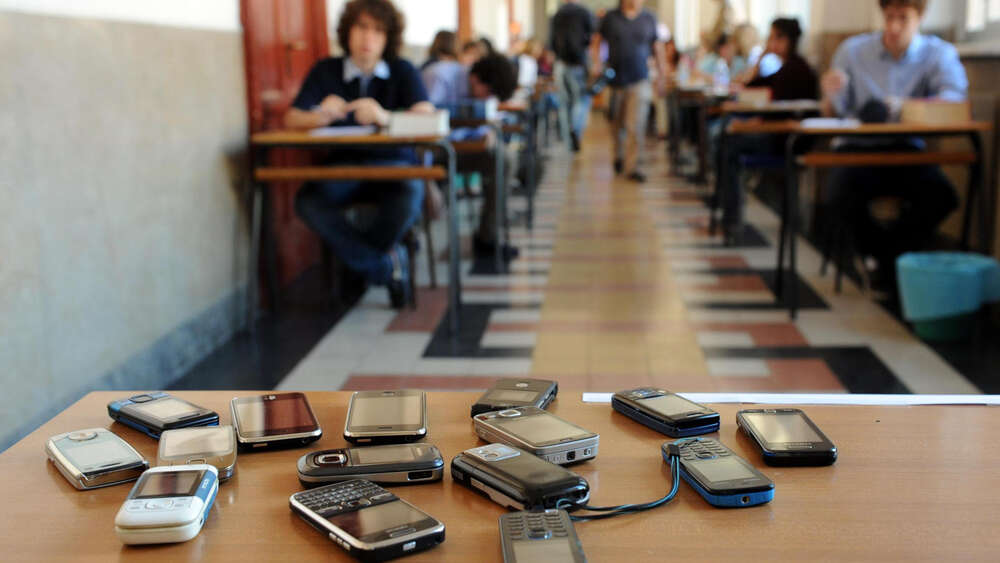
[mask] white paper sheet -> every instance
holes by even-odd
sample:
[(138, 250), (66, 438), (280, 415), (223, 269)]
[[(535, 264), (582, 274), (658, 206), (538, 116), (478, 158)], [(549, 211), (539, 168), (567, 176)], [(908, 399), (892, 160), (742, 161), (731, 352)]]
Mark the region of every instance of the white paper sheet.
[[(885, 406), (935, 405), (1000, 405), (1000, 395), (916, 395), (894, 394), (811, 394), (789, 393), (677, 393), (678, 395), (698, 403), (726, 403), (814, 405), (862, 405)], [(582, 400), (586, 403), (610, 403), (613, 393), (582, 393)]]
[(801, 125), (804, 128), (831, 129), (835, 128), (840, 129), (855, 128), (860, 126), (861, 122), (856, 119), (824, 118), (809, 118), (802, 120)]

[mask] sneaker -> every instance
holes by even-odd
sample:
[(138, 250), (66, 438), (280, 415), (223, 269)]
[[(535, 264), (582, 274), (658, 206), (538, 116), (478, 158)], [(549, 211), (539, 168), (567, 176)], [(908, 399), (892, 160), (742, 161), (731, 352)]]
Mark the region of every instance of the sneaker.
[(647, 178), (642, 172), (636, 170), (628, 174), (627, 179), (637, 183), (642, 183), (646, 182)]
[[(490, 259), (494, 257), (495, 247), (495, 243), (482, 240), (477, 236), (473, 236), (473, 253), (476, 258), (486, 259)], [(502, 256), (503, 260), (509, 262), (519, 256), (519, 247), (503, 244), (502, 251)]]
[(408, 256), (405, 248), (401, 245), (397, 245), (394, 249), (390, 251), (389, 256), (392, 263), (392, 272), (386, 285), (390, 300), (390, 303), (393, 309), (403, 309), (409, 302), (409, 288), (410, 290), (409, 277)]
[(623, 170), (623, 160), (619, 159), (615, 159), (613, 164), (615, 173), (617, 174), (621, 174)]

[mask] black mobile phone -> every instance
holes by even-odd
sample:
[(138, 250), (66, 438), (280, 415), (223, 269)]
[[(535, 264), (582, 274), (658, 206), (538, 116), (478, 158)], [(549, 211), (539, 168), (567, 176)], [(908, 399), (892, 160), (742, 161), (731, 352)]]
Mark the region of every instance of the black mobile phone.
[(720, 424), (720, 418), (718, 413), (710, 408), (699, 404), (662, 389), (652, 388), (638, 388), (630, 390), (617, 392), (612, 396), (611, 403), (613, 409), (640, 423), (671, 437), (684, 437), (704, 434), (718, 431)]
[(427, 433), (426, 410), (426, 393), (420, 390), (395, 390), (391, 391), (357, 391), (351, 395), (343, 437), (352, 444), (383, 444), (411, 442), (424, 438)]
[(231, 413), (236, 431), (238, 447), (242, 450), (250, 450), (299, 446), (306, 445), (319, 439), (322, 434), (322, 430), (305, 395), (297, 392), (234, 398), (231, 402)]
[(585, 479), (560, 466), (535, 456), (518, 448), (501, 444), (492, 444), (467, 450), (454, 457), (451, 464), (451, 475), (456, 482), (479, 492), (500, 505), (518, 510), (532, 510), (554, 508), (574, 509), (585, 505), (589, 498), (589, 485)]
[[(772, 500), (774, 495), (774, 483), (750, 464), (738, 456), (717, 440), (699, 437), (679, 440), (675, 442), (680, 448), (680, 475), (687, 482), (711, 505), (719, 507), (748, 507), (766, 503)], [(669, 442), (665, 442), (661, 447), (663, 459), (669, 462)]]
[(551, 403), (558, 393), (558, 384), (554, 381), (535, 379), (526, 379), (507, 378), (496, 381), (493, 387), (485, 392), (471, 407), (471, 417), (482, 413), (526, 406), (532, 406), (543, 409)]
[(363, 479), (382, 484), (398, 484), (421, 483), (442, 480), (444, 463), (441, 453), (435, 446), (427, 444), (395, 444), (387, 445), (323, 450), (309, 453), (301, 457), (297, 463), (299, 480), (307, 488), (329, 483), (355, 479)]
[(141, 394), (110, 402), (107, 406), (109, 416), (116, 421), (136, 429), (156, 439), (166, 430), (196, 426), (214, 426), (219, 424), (219, 415), (210, 409), (198, 406), (164, 392), (157, 393)]
[(774, 466), (820, 466), (833, 464), (837, 457), (837, 448), (833, 443), (802, 410), (795, 408), (779, 408), (777, 409), (746, 409), (738, 411), (736, 418), (738, 427), (759, 446), (765, 463)]
[(563, 510), (551, 509), (539, 512), (518, 512), (503, 514), (499, 519), (501, 542), (504, 563), (532, 563), (536, 562), (555, 563), (585, 563), (586, 559), (580, 542), (568, 513)]
[(375, 484), (364, 480), (350, 480), (292, 494), (289, 501), (292, 511), (320, 532), (362, 561), (384, 561), (435, 547), (445, 540), (445, 524)]

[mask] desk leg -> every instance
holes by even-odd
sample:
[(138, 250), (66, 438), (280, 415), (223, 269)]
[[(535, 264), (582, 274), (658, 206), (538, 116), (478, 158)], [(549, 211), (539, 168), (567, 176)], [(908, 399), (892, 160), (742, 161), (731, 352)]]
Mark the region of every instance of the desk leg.
[(529, 116), (528, 135), (528, 157), (529, 164), (526, 177), (528, 185), (527, 188), (528, 202), (527, 221), (529, 231), (533, 231), (534, 211), (534, 201), (536, 194), (536, 175), (537, 151), (538, 147), (537, 142), (537, 132), (534, 126), (534, 119)]
[(507, 214), (507, 204), (506, 185), (504, 181), (505, 148), (502, 127), (496, 127), (495, 132), (497, 137), (495, 147), (495, 176), (494, 181), (495, 199), (495, 245), (494, 258), (496, 271), (498, 275), (504, 271), (503, 255), (506, 231), (505, 226)]
[(698, 135), (699, 139), (698, 154), (698, 172), (694, 181), (699, 184), (705, 184), (707, 180), (708, 140), (707, 106), (703, 101), (698, 107)]
[[(719, 225), (718, 213), (719, 209), (722, 205), (722, 195), (724, 190), (728, 189), (729, 184), (728, 180), (729, 142), (729, 136), (727, 131), (730, 118), (727, 116), (722, 118), (722, 133), (720, 137), (720, 149), (719, 151), (721, 160), (718, 164), (714, 190), (710, 202), (710, 216), (709, 233), (712, 237), (717, 233)], [(724, 228), (722, 233), (725, 235)]]
[(991, 217), (994, 213), (994, 208), (991, 204), (991, 198), (984, 181), (984, 169), (982, 143), (979, 133), (974, 132), (969, 134), (969, 138), (978, 159), (969, 166), (969, 182), (966, 197), (966, 204), (963, 216), (961, 243), (961, 249), (966, 251), (970, 249), (970, 235), (972, 216), (974, 212), (978, 220), (978, 246), (985, 255), (991, 255), (992, 240)]
[(448, 316), (449, 329), (452, 336), (457, 335), (459, 327), (459, 310), (461, 306), (461, 281), (460, 277), (461, 263), (459, 228), (459, 218), (457, 198), (454, 182), (457, 175), (457, 156), (454, 148), (447, 140), (437, 144), (447, 156), (449, 185), (448, 194), (448, 226), (449, 248), (449, 278), (448, 295), (449, 299)]
[(788, 140), (788, 145), (786, 157), (787, 175), (787, 182), (784, 213), (785, 217), (781, 222), (785, 225), (783, 237), (787, 237), (789, 258), (789, 272), (791, 279), (786, 287), (784, 287), (784, 267), (779, 267), (777, 283), (783, 288), (789, 309), (789, 318), (794, 321), (797, 317), (798, 301), (797, 272), (797, 238), (799, 211), (799, 197), (798, 170), (795, 157), (796, 151), (797, 136), (791, 135)]
[(261, 225), (263, 190), (263, 185), (251, 179), (250, 208), (251, 217), (250, 242), (248, 265), (246, 316), (245, 320), (247, 330), (251, 335), (255, 333), (259, 287), (258, 278), (258, 268), (260, 253)]

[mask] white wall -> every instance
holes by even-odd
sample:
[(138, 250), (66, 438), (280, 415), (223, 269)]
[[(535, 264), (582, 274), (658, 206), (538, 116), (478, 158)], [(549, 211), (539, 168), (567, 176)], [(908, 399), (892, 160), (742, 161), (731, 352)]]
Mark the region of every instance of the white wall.
[(472, 20), (474, 36), (484, 36), (490, 39), (496, 49), (504, 53), (509, 48), (508, 15), (507, 3), (496, 0), (473, 0)]
[[(439, 30), (446, 30), (457, 31), (458, 25), (458, 0), (395, 0), (395, 4), (405, 17), (406, 25), (404, 33), (404, 43), (410, 47), (428, 47)], [(327, 0), (327, 16), (329, 24), (329, 33), (333, 38), (336, 26), (347, 0)]]
[(232, 31), (240, 29), (239, 8), (238, 0), (0, 0), (0, 9), (27, 13), (136, 22), (190, 28), (223, 30)]

